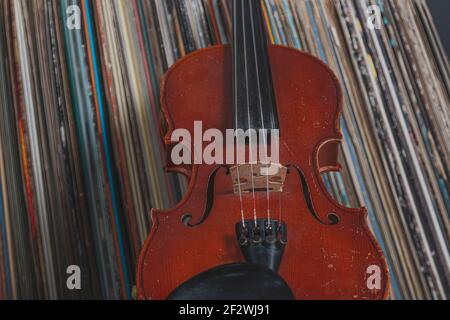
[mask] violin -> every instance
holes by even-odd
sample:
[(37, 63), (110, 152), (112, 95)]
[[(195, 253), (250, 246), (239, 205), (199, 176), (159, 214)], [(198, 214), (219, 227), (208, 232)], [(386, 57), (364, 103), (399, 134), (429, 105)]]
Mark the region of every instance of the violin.
[[(315, 57), (294, 49), (268, 44), (260, 1), (233, 0), (233, 40), (231, 46), (214, 46), (194, 52), (177, 62), (165, 75), (161, 90), (161, 107), (165, 130), (163, 139), (170, 158), (167, 170), (185, 175), (189, 180), (188, 190), (180, 203), (170, 210), (153, 210), (151, 214), (153, 226), (139, 257), (137, 275), (137, 293), (139, 299), (166, 299), (178, 294), (184, 298), (267, 298), (266, 292), (279, 292), (279, 296), (268, 298), (317, 299), (387, 299), (389, 292), (389, 276), (385, 258), (367, 223), (367, 210), (363, 208), (348, 208), (339, 204), (328, 192), (321, 175), (340, 169), (337, 159), (341, 141), (340, 122), (343, 100), (340, 84), (331, 69)], [(184, 143), (181, 153), (177, 130), (189, 135), (197, 144)], [(192, 163), (173, 161), (173, 154), (182, 154), (182, 158), (191, 158)], [(204, 154), (223, 161), (205, 161)], [(199, 139), (199, 129), (210, 133)], [(237, 132), (244, 133), (244, 139), (237, 138)]]

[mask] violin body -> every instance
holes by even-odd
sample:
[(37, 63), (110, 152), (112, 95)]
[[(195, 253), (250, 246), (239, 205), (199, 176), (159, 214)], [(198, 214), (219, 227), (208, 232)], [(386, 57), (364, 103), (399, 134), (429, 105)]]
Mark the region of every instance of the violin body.
[[(296, 299), (386, 299), (389, 291), (389, 277), (384, 256), (367, 224), (367, 209), (348, 209), (335, 201), (328, 192), (321, 177), (323, 173), (339, 170), (337, 159), (339, 144), (342, 138), (339, 123), (342, 106), (342, 93), (337, 79), (329, 68), (319, 60), (305, 53), (285, 47), (269, 46), (269, 53), (281, 131), (280, 138), (280, 163), (292, 166), (287, 175), (283, 192), (273, 196), (269, 208), (288, 225), (288, 241), (278, 272), (291, 289)], [(166, 299), (172, 291), (184, 282), (198, 274), (219, 265), (245, 261), (236, 238), (235, 224), (239, 222), (239, 199), (233, 192), (228, 172), (217, 165), (168, 166), (168, 170), (186, 175), (189, 179), (189, 188), (183, 199), (176, 207), (166, 211), (152, 210), (153, 225), (138, 262), (137, 285), (139, 299)], [(175, 128), (188, 129), (194, 137), (194, 121), (202, 120), (204, 129), (217, 128), (223, 131), (232, 127), (232, 59), (230, 46), (217, 46), (195, 52), (176, 63), (168, 72), (163, 82), (161, 98), (162, 110), (168, 129), (163, 138), (169, 152), (172, 147), (171, 134)], [(256, 193), (257, 214), (264, 219), (265, 207), (265, 193)], [(243, 194), (244, 209), (250, 218), (253, 205), (252, 194)], [(189, 226), (182, 222), (187, 213), (191, 218)]]

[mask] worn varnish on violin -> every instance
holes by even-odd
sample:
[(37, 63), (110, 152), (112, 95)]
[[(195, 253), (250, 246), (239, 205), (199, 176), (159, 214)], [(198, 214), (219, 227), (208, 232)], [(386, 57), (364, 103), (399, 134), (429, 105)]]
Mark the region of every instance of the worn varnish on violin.
[[(168, 128), (164, 138), (169, 153), (174, 144), (171, 140), (172, 132), (178, 128), (187, 129), (194, 137), (194, 121), (202, 121), (203, 130), (216, 128), (225, 133), (227, 129), (279, 130), (279, 163), (271, 163), (279, 169), (274, 173), (261, 173), (268, 164), (260, 161), (236, 165), (169, 165), (169, 170), (186, 175), (190, 179), (189, 188), (183, 200), (172, 210), (152, 212), (153, 227), (140, 256), (137, 275), (138, 298), (143, 299), (165, 299), (180, 287), (194, 279), (199, 279), (215, 268), (231, 264), (237, 268), (254, 264), (278, 274), (285, 282), (296, 299), (386, 299), (389, 291), (389, 278), (384, 255), (367, 225), (367, 209), (350, 209), (342, 206), (329, 195), (321, 177), (323, 173), (339, 170), (337, 155), (341, 136), (339, 122), (342, 109), (342, 93), (337, 79), (331, 70), (319, 60), (305, 53), (289, 48), (267, 45), (259, 1), (234, 0), (234, 37), (232, 46), (217, 46), (195, 52), (175, 64), (166, 75), (162, 87), (162, 112)], [(247, 140), (236, 148), (249, 156), (252, 147), (269, 148), (275, 140), (269, 136), (256, 142)]]

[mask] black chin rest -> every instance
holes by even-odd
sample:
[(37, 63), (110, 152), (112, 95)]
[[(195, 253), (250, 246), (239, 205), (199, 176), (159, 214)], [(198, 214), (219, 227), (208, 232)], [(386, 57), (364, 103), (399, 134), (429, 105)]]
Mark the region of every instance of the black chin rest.
[(198, 275), (185, 282), (172, 292), (168, 298), (170, 300), (293, 300), (294, 296), (286, 283), (278, 274), (267, 268), (254, 264), (244, 263), (242, 264), (236, 264), (222, 265), (209, 270)]

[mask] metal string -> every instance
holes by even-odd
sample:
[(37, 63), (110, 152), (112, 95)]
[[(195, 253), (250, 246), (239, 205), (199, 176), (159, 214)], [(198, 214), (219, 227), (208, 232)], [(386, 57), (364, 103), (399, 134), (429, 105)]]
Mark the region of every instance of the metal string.
[[(247, 53), (247, 48), (244, 44), (244, 62), (245, 67), (246, 85), (247, 107), (248, 116), (249, 136), (249, 158), (251, 170), (252, 195), (253, 197), (253, 211), (255, 226), (257, 225), (256, 197), (255, 193), (254, 174), (254, 169), (252, 159), (251, 159), (253, 154), (252, 149), (253, 142), (252, 139), (252, 134), (250, 116), (250, 99), (248, 85), (249, 84), (248, 77)], [(245, 45), (247, 42), (246, 36), (245, 15), (245, 4), (246, 0), (241, 2), (242, 8), (243, 29), (244, 41)]]
[[(245, 228), (245, 217), (244, 210), (242, 193), (239, 164), (238, 162), (239, 158), (239, 146), (236, 145), (236, 156), (237, 170), (238, 188), (240, 204), (240, 210), (242, 223)], [(238, 103), (237, 90), (238, 85), (236, 79), (234, 82), (235, 114), (236, 115), (235, 119), (235, 123), (236, 123), (235, 127), (237, 130), (238, 124), (237, 113)], [(237, 5), (236, 0), (233, 3), (233, 9), (234, 19), (233, 23), (234, 39), (237, 39), (237, 24), (236, 20), (237, 14)], [(237, 44), (236, 41), (233, 47), (234, 53), (234, 74), (237, 75)]]
[[(263, 145), (265, 149), (265, 161), (268, 166), (268, 145), (266, 137), (266, 131), (264, 123), (264, 118), (262, 106), (262, 98), (261, 93), (260, 76), (258, 66), (259, 65), (258, 61), (258, 57), (256, 47), (256, 37), (255, 30), (253, 1), (250, 1), (250, 7), (251, 19), (252, 31), (254, 51), (255, 62), (257, 75), (257, 80), (258, 92), (259, 104), (263, 134)], [(269, 225), (270, 225), (271, 216), (270, 205), (269, 177), (270, 176), (266, 175), (266, 189), (267, 211), (267, 217)]]

